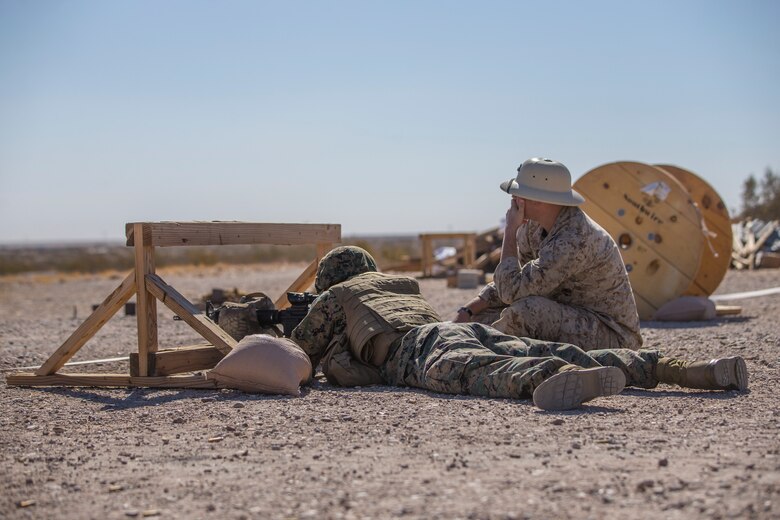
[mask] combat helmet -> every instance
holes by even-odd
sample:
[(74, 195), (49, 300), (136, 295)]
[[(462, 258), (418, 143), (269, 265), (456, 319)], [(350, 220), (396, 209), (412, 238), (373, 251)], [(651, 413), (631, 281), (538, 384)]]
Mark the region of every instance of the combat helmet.
[(340, 246), (332, 250), (323, 257), (319, 264), (315, 281), (315, 290), (320, 293), (339, 283), (343, 282), (354, 276), (364, 273), (377, 271), (376, 263), (372, 256), (365, 250), (356, 246)]

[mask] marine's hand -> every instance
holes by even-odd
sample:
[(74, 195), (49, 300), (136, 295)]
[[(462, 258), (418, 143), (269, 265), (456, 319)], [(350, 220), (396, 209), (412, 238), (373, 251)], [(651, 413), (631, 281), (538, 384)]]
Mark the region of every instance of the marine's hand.
[(457, 310), (455, 319), (452, 321), (455, 323), (465, 323), (471, 321), (472, 313), (469, 312), (466, 307), (462, 307)]
[(516, 197), (512, 197), (510, 208), (507, 210), (506, 217), (506, 228), (512, 232), (516, 231), (523, 222), (525, 218), (525, 202), (523, 199)]

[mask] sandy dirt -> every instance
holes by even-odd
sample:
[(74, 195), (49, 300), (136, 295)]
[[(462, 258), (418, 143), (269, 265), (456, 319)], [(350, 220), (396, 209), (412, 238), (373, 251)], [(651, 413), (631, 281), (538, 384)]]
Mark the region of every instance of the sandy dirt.
[[(780, 518), (780, 295), (727, 302), (743, 306), (742, 315), (700, 323), (642, 323), (645, 345), (678, 357), (701, 359), (734, 354), (745, 356), (751, 379), (749, 393), (692, 391), (666, 386), (651, 391), (625, 390), (621, 395), (598, 399), (575, 411), (552, 413), (536, 410), (530, 402), (453, 396), (391, 387), (337, 388), (319, 380), (299, 398), (251, 395), (229, 390), (184, 390), (8, 387), (0, 377), (0, 518), (102, 519), (151, 517), (193, 519), (324, 518)], [(0, 367), (6, 375), (12, 368), (41, 364), (120, 282), (125, 275), (64, 277), (54, 274), (36, 274), (0, 279)], [(161, 276), (192, 301), (218, 287), (279, 294), (300, 273), (302, 265), (164, 270)], [(75, 356), (74, 361), (123, 356), (136, 349), (136, 320), (121, 311)], [(780, 286), (780, 269), (749, 272), (729, 272), (717, 292), (726, 293)], [(423, 293), (446, 318), (477, 291), (448, 289), (444, 280), (422, 280)], [(171, 347), (201, 342), (198, 335), (160, 304), (160, 347)], [(64, 368), (68, 372), (128, 372), (126, 361)]]

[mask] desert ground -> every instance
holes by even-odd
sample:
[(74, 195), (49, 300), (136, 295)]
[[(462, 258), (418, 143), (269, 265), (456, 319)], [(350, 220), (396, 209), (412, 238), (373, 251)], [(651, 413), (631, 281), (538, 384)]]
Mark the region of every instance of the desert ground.
[[(737, 354), (745, 357), (750, 375), (750, 392), (704, 392), (667, 386), (648, 391), (627, 389), (620, 395), (595, 400), (574, 411), (551, 413), (535, 409), (531, 402), (446, 395), (392, 387), (337, 388), (319, 378), (298, 397), (252, 395), (230, 390), (8, 387), (0, 376), (0, 518), (112, 519), (153, 517), (191, 519), (309, 518), (464, 518), (473, 519), (566, 518), (780, 518), (780, 295), (726, 302), (742, 306), (742, 314), (705, 322), (672, 323), (642, 322), (645, 345), (676, 357), (701, 359)], [(0, 278), (0, 368), (5, 375), (17, 368), (41, 364), (119, 283), (126, 273), (81, 276), (35, 273)], [(275, 297), (302, 271), (302, 264), (160, 269), (160, 275), (192, 301), (216, 288), (263, 291)], [(81, 350), (72, 361), (119, 357), (136, 350), (136, 319), (120, 311)], [(729, 293), (780, 286), (780, 270), (729, 271), (716, 293)], [(421, 280), (424, 294), (447, 320), (476, 290), (448, 289), (443, 278)], [(161, 348), (201, 342), (201, 338), (163, 306), (158, 305)], [(127, 361), (64, 367), (63, 372), (128, 372)]]

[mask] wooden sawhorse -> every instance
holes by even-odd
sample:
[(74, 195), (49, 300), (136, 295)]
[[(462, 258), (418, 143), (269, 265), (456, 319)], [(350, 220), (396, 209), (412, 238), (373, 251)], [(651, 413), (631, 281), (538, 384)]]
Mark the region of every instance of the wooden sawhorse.
[[(341, 242), (341, 227), (337, 224), (286, 224), (231, 222), (142, 222), (126, 224), (127, 245), (134, 247), (135, 268), (71, 335), (43, 365), (33, 373), (18, 373), (7, 376), (7, 385), (32, 386), (113, 386), (179, 388), (217, 388), (216, 382), (205, 378), (203, 374), (181, 374), (213, 367), (216, 362), (235, 347), (236, 341), (155, 272), (155, 247), (185, 246), (266, 244), (285, 245), (316, 244), (316, 258), (275, 302), (277, 308), (289, 307), (286, 292), (305, 290), (313, 283), (319, 261), (333, 246)], [(137, 374), (60, 374), (56, 372), (135, 294), (138, 340)], [(163, 303), (205, 339), (210, 345), (158, 351), (157, 299)]]

